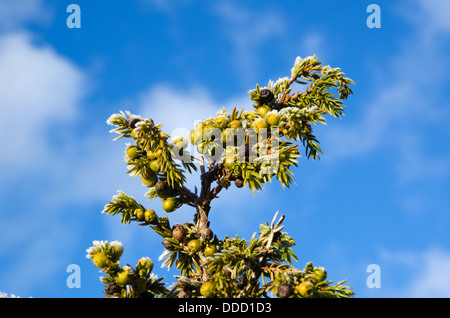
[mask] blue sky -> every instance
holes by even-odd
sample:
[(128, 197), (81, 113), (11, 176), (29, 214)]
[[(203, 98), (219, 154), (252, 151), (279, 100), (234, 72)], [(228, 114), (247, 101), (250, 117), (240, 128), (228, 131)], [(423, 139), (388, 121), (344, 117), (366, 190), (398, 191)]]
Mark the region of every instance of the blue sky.
[[(84, 255), (93, 240), (118, 240), (124, 243), (123, 263), (135, 264), (140, 257), (149, 256), (156, 262), (163, 249), (159, 238), (151, 230), (134, 225), (120, 225), (120, 218), (100, 214), (103, 207), (120, 188), (150, 208), (153, 203), (144, 199), (145, 188), (128, 176), (123, 158), (124, 142), (113, 142), (105, 119), (119, 110), (128, 110), (163, 123), (167, 133), (181, 127), (192, 129), (194, 120), (212, 116), (223, 107), (250, 106), (248, 90), (288, 75), (296, 57), (316, 54), (324, 64), (342, 68), (356, 83), (343, 119), (329, 119), (327, 126), (317, 127), (315, 131), (325, 154), (320, 161), (309, 161), (302, 157), (298, 168), (294, 169), (297, 185), (284, 191), (278, 183), (271, 184), (253, 197), (248, 189), (231, 188), (212, 204), (211, 227), (219, 237), (239, 235), (248, 238), (278, 210), (286, 215), (285, 230), (296, 239), (297, 267), (302, 268), (308, 260), (327, 268), (331, 280), (347, 279), (358, 297), (450, 297), (450, 125), (449, 61), (450, 51), (450, 3), (444, 0), (384, 1), (199, 1), (189, 0), (87, 1), (5, 0), (0, 3), (0, 141), (2, 148), (0, 164), (0, 291), (26, 297), (103, 297), (98, 271)], [(367, 6), (375, 2), (381, 7), (381, 29), (371, 29), (366, 26)], [(67, 29), (67, 5), (77, 3), (81, 9), (81, 29)], [(81, 267), (81, 289), (66, 287), (67, 267), (71, 263)], [(381, 288), (368, 288), (366, 268), (371, 264), (379, 264), (381, 271)], [(169, 215), (173, 223), (190, 221), (194, 212), (188, 206)], [(156, 263), (155, 272), (172, 282), (176, 272), (162, 269)], [(190, 184), (199, 184), (195, 175)]]

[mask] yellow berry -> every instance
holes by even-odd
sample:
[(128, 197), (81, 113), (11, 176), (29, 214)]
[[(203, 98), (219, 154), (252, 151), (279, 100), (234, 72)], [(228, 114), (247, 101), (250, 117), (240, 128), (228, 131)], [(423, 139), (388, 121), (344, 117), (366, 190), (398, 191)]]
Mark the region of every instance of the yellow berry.
[(214, 285), (211, 281), (203, 283), (200, 289), (200, 294), (206, 298), (210, 298), (214, 296)]
[(139, 153), (138, 148), (135, 146), (131, 146), (126, 149), (126, 155), (131, 159), (136, 159), (138, 157)]
[(314, 286), (311, 282), (307, 281), (304, 282), (302, 282), (299, 286), (298, 284), (297, 289), (299, 293), (302, 297), (308, 298), (312, 297), (312, 296), (314, 292)]
[(126, 265), (119, 269), (115, 278), (115, 279), (118, 284), (123, 286), (126, 285), (130, 285), (133, 281), (134, 277), (134, 273), (131, 267), (127, 265)]
[(163, 205), (163, 209), (167, 212), (172, 212), (176, 210), (177, 208), (177, 204), (174, 198), (168, 197), (170, 198), (165, 199)]
[(206, 247), (205, 246), (203, 253), (204, 251), (205, 256), (209, 257), (214, 255), (213, 254), (216, 252), (216, 247), (214, 245), (210, 245)]
[(153, 210), (146, 210), (144, 214), (144, 218), (146, 222), (152, 222), (156, 220), (157, 216), (155, 211)]
[(92, 260), (94, 265), (99, 268), (104, 268), (106, 267), (108, 262), (108, 258), (102, 253), (97, 253), (93, 256)]
[(188, 242), (188, 248), (191, 252), (196, 253), (200, 251), (202, 247), (201, 246), (201, 242), (199, 240), (195, 239)]

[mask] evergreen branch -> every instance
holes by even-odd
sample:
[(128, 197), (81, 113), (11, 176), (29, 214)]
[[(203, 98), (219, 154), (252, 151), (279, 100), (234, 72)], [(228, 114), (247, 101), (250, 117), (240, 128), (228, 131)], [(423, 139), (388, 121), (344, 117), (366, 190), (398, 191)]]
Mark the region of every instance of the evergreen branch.
[[(194, 223), (176, 224), (171, 228), (168, 217), (160, 217), (152, 210), (147, 210), (132, 197), (120, 191), (105, 207), (102, 212), (111, 215), (121, 214), (121, 223), (137, 222), (143, 226), (148, 226), (163, 239), (164, 251), (161, 255), (162, 265), (170, 268), (174, 265), (180, 272), (176, 283), (168, 290), (162, 280), (150, 275), (153, 264), (147, 260), (139, 261), (135, 269), (129, 265), (118, 267), (122, 244), (106, 244), (89, 249), (88, 257), (108, 275), (101, 280), (105, 283), (105, 296), (110, 297), (137, 297), (141, 295), (150, 295), (161, 297), (266, 297), (268, 292), (279, 297), (352, 297), (355, 293), (341, 281), (336, 284), (326, 280), (326, 270), (309, 263), (301, 270), (294, 267), (292, 262), (298, 259), (292, 248), (295, 244), (295, 240), (283, 232), (284, 215), (277, 219), (277, 212), (271, 222), (260, 226), (260, 230), (247, 240), (238, 237), (218, 239), (210, 229), (209, 215), (212, 202), (224, 188), (228, 190), (233, 180), (237, 188), (248, 187), (254, 193), (276, 178), (284, 189), (294, 183), (292, 167), (296, 167), (300, 156), (297, 143), (302, 142), (307, 158), (317, 159), (322, 152), (317, 138), (312, 132), (312, 126), (317, 123), (326, 124), (324, 114), (339, 118), (344, 114), (344, 100), (353, 93), (350, 86), (355, 83), (337, 68), (324, 66), (314, 56), (303, 59), (297, 57), (290, 77), (281, 78), (275, 82), (270, 81), (267, 87), (257, 86), (249, 92), (255, 110), (245, 111), (236, 107), (228, 114), (224, 107), (215, 118), (209, 118), (198, 124), (191, 134), (191, 142), (201, 154), (199, 159), (201, 188), (193, 192), (186, 187), (186, 173), (197, 171), (193, 156), (186, 150), (187, 142), (184, 137), (172, 138), (162, 131), (162, 124), (155, 125), (152, 119), (143, 119), (127, 111), (112, 115), (106, 123), (116, 127), (110, 131), (120, 135), (115, 140), (125, 137), (133, 139), (134, 144), (127, 144), (125, 154), (129, 174), (135, 177), (140, 175), (142, 183), (149, 188), (146, 195), (149, 199), (161, 197), (165, 212), (172, 212), (184, 204), (195, 207)], [(298, 85), (306, 85), (303, 92), (292, 90)], [(243, 132), (238, 138), (235, 132)]]

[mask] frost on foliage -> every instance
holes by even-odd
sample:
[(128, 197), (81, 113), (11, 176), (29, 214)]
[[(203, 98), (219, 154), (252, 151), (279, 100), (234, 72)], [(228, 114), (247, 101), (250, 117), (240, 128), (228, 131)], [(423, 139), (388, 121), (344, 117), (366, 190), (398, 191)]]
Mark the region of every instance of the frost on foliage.
[[(302, 269), (294, 268), (294, 262), (298, 260), (293, 250), (296, 241), (282, 230), (285, 217), (276, 213), (270, 224), (266, 223), (248, 240), (236, 236), (219, 238), (213, 233), (209, 218), (210, 213), (221, 213), (210, 208), (223, 190), (260, 192), (268, 182), (279, 182), (284, 189), (294, 183), (294, 168), (299, 165), (303, 150), (307, 159), (319, 159), (323, 153), (313, 127), (318, 124), (325, 124), (328, 116), (339, 118), (344, 114), (344, 102), (352, 93), (350, 85), (355, 84), (340, 69), (322, 65), (315, 55), (304, 58), (296, 57), (289, 77), (282, 77), (275, 81), (269, 81), (267, 86), (256, 85), (249, 93), (252, 109), (240, 109), (236, 106), (231, 110), (223, 108), (213, 117), (205, 117), (196, 122), (189, 136), (171, 136), (164, 132), (162, 124), (155, 124), (151, 118), (143, 118), (127, 111), (114, 114), (108, 118), (107, 124), (115, 127), (110, 131), (119, 135), (116, 139), (126, 138), (125, 151), (126, 172), (146, 187), (147, 207), (121, 190), (105, 206), (102, 213), (113, 216), (120, 215), (122, 224), (134, 223), (149, 228), (161, 237), (163, 250), (158, 259), (167, 270), (175, 267), (180, 273), (175, 276), (176, 282), (169, 286), (152, 273), (153, 263), (150, 258), (141, 258), (136, 265), (119, 263), (124, 249), (121, 242), (94, 241), (94, 245), (87, 250), (87, 256), (102, 273), (101, 282), (105, 284), (104, 294), (108, 297), (179, 297), (186, 298), (209, 297), (256, 297), (273, 296), (287, 298), (332, 297), (352, 297), (354, 292), (341, 281), (337, 283), (327, 280), (327, 270), (310, 262)], [(193, 219), (183, 224), (171, 224), (169, 216), (183, 206), (194, 208)], [(192, 187), (187, 184), (187, 175), (199, 172), (199, 184)]]

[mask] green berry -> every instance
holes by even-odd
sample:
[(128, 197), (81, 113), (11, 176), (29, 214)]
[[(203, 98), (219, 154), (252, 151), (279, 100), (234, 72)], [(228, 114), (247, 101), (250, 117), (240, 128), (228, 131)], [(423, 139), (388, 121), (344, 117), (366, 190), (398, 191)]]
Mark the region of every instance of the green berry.
[(215, 246), (213, 245), (208, 245), (210, 246), (206, 246), (203, 251), (205, 256), (209, 257), (214, 255), (214, 252), (215, 254), (217, 250)]
[(229, 123), (229, 119), (224, 116), (219, 116), (215, 119), (215, 123), (216, 127), (217, 127), (222, 130), (226, 128), (228, 128), (227, 127)]
[(155, 183), (157, 180), (157, 176), (155, 172), (153, 170), (146, 168), (141, 171), (141, 176), (146, 179), (149, 180), (156, 180)]
[(271, 111), (271, 108), (266, 105), (262, 106), (261, 106), (257, 108), (257, 112), (259, 113), (262, 118), (264, 118), (265, 117), (267, 113)]
[(145, 280), (141, 278), (136, 278), (132, 283), (132, 287), (136, 294), (140, 294), (146, 291), (147, 289), (146, 282)]
[(153, 266), (154, 266), (153, 262), (150, 258), (146, 257), (142, 257), (138, 262), (136, 266), (137, 269), (145, 269), (149, 272), (151, 272), (153, 270)]
[(305, 281), (311, 282), (311, 283), (315, 285), (316, 284), (319, 282), (317, 275), (313, 273), (312, 273), (305, 275)]
[(196, 130), (192, 130), (190, 134), (191, 144), (195, 145), (201, 141), (202, 137), (202, 130), (200, 129), (194, 129)]
[(145, 218), (145, 212), (141, 209), (136, 209), (134, 212), (134, 214), (138, 220), (144, 220)]
[(155, 160), (151, 161), (149, 166), (151, 170), (155, 172), (159, 172), (161, 168), (158, 160)]
[(148, 179), (143, 176), (141, 176), (141, 181), (144, 186), (150, 188), (154, 186), (158, 180), (155, 174), (155, 177), (151, 179)]
[(163, 209), (167, 212), (172, 212), (176, 210), (177, 208), (177, 203), (175, 199), (171, 197), (170, 197), (166, 199), (165, 198), (163, 205)]
[(149, 180), (142, 177), (141, 176), (141, 181), (144, 186), (149, 188), (153, 187), (156, 182), (155, 180)]
[(148, 222), (152, 222), (156, 220), (157, 218), (156, 212), (153, 210), (146, 210), (144, 216), (145, 221)]
[(243, 126), (241, 121), (237, 120), (234, 120), (232, 121), (228, 124), (229, 129), (230, 128), (234, 128), (234, 129), (238, 128), (242, 128)]
[(101, 253), (96, 253), (92, 258), (93, 263), (96, 267), (100, 268), (104, 268), (106, 267), (108, 263), (108, 259), (105, 254)]
[(313, 271), (316, 275), (318, 279), (319, 282), (324, 281), (326, 280), (327, 276), (327, 272), (325, 268), (321, 267), (315, 267)]
[(196, 253), (202, 250), (201, 242), (199, 240), (195, 239), (190, 241), (189, 240), (188, 247), (189, 251), (194, 252), (192, 253)]
[(126, 155), (131, 159), (136, 159), (138, 157), (139, 153), (139, 151), (137, 147), (135, 146), (131, 146), (126, 149)]
[(208, 282), (203, 283), (200, 289), (200, 294), (206, 298), (210, 298), (214, 296), (214, 285), (212, 282), (208, 281)]
[(134, 277), (134, 273), (131, 267), (127, 265), (126, 265), (119, 269), (115, 278), (115, 279), (117, 283), (118, 284), (122, 286), (129, 285), (133, 282)]
[(314, 284), (308, 281), (304, 281), (306, 282), (302, 282), (299, 286), (298, 284), (297, 289), (300, 295), (305, 298), (311, 298), (314, 293)]
[(280, 119), (280, 116), (277, 111), (271, 111), (266, 114), (266, 119), (269, 124), (269, 125), (273, 126), (278, 124)]
[(147, 151), (147, 157), (152, 161), (157, 159), (157, 157), (155, 152)]
[(257, 133), (260, 133), (260, 130), (265, 129), (266, 129), (270, 126), (269, 125), (264, 119), (260, 118), (254, 122), (253, 127)]

